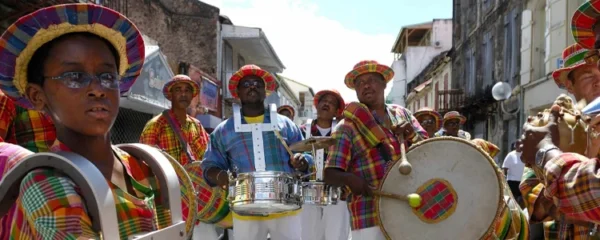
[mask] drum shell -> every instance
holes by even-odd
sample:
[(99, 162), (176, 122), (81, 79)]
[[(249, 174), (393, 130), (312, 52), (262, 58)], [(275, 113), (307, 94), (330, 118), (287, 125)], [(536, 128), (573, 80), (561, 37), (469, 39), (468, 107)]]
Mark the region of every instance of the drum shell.
[(302, 205), (302, 186), (300, 180), (289, 173), (273, 171), (259, 172), (239, 173), (236, 179), (230, 181), (229, 196), (230, 207), (236, 214), (254, 216), (264, 216), (275, 213), (279, 213), (293, 211), (300, 209)]
[(186, 171), (189, 175), (195, 188), (195, 194), (198, 204), (198, 210), (197, 219), (203, 222), (216, 225), (223, 228), (231, 228), (233, 224), (233, 219), (227, 199), (227, 190), (217, 187), (212, 187), (203, 179), (203, 173), (200, 162), (196, 161), (185, 166)]
[(501, 216), (504, 203), (504, 178), (492, 159), (483, 150), (467, 140), (450, 137), (439, 137), (423, 141), (412, 146), (407, 152), (407, 159), (412, 164), (413, 170), (409, 175), (401, 175), (398, 170), (399, 161), (395, 162), (388, 168), (379, 188), (381, 191), (403, 195), (422, 191), (433, 180), (439, 180), (450, 185), (455, 201), (452, 209), (447, 210), (448, 214), (444, 215), (433, 221), (417, 216), (418, 210), (412, 208), (404, 201), (381, 197), (376, 198), (377, 213), (382, 230), (388, 239), (408, 240), (417, 239), (484, 239), (489, 234), (494, 232), (496, 219)]
[(302, 185), (302, 196), (304, 200), (304, 204), (323, 206), (337, 204), (339, 199), (341, 195), (341, 191), (339, 187), (335, 187), (327, 185), (323, 182), (313, 181), (308, 182), (303, 182)]

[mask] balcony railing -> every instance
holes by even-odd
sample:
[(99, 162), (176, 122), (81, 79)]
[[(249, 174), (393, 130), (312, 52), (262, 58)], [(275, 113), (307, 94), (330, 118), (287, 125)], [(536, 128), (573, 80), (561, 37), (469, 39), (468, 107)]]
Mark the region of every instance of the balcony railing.
[(462, 89), (452, 89), (450, 90), (446, 90), (438, 91), (438, 110), (441, 114), (445, 114), (445, 113), (450, 111), (459, 110), (460, 107), (464, 105), (464, 99), (465, 101), (464, 93)]

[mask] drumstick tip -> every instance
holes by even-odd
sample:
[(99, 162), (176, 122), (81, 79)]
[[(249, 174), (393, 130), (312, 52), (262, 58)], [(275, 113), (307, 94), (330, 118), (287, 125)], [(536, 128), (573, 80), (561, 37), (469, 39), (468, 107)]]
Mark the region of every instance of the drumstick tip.
[(409, 206), (414, 207), (412, 208), (416, 208), (422, 205), (422, 199), (420, 195), (415, 193), (407, 195)]

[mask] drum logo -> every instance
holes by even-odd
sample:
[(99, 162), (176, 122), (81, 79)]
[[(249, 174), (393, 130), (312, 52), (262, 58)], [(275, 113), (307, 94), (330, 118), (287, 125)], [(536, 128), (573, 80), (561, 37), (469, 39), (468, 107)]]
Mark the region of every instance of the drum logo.
[(457, 204), (457, 194), (455, 190), (448, 181), (441, 179), (431, 179), (418, 188), (417, 193), (422, 197), (422, 205), (413, 209), (413, 213), (423, 221), (429, 223), (438, 223), (450, 217), (455, 211)]

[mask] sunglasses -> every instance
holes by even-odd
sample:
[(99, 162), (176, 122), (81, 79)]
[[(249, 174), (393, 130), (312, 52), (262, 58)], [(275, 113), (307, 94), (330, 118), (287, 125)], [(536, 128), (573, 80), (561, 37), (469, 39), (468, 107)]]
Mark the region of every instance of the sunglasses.
[(436, 122), (435, 121), (431, 119), (428, 119), (424, 120), (420, 123), (423, 125), (432, 125)]
[(96, 75), (94, 75), (82, 72), (66, 72), (58, 76), (52, 77), (43, 77), (46, 79), (58, 80), (62, 82), (66, 87), (73, 89), (78, 89), (86, 87), (94, 80), (98, 80), (104, 88), (115, 89), (119, 89), (120, 81), (120, 76), (116, 73), (103, 73)]
[(252, 86), (256, 87), (257, 88), (263, 88), (265, 85), (264, 81), (260, 80), (255, 80), (257, 81), (245, 81), (240, 84), (240, 86), (245, 87), (243, 88), (248, 88)]

